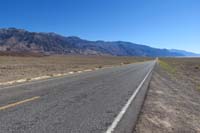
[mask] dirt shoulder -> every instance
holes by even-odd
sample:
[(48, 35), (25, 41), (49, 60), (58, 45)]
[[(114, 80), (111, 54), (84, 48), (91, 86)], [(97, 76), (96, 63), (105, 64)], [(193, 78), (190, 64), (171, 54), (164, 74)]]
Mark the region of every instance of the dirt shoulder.
[(200, 91), (198, 88), (200, 79), (200, 72), (197, 68), (200, 62), (200, 59), (161, 59), (160, 65), (157, 65), (153, 74), (152, 80), (150, 83), (149, 91), (146, 98), (143, 108), (134, 132), (137, 133), (200, 133)]

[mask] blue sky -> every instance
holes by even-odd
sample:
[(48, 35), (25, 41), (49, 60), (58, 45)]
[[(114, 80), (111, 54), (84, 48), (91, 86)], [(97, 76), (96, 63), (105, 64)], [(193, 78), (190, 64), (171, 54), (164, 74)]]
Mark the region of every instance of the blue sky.
[(0, 28), (11, 27), (26, 29), (31, 31), (50, 32), (55, 32), (66, 36), (70, 36), (72, 35), (91, 40), (104, 40), (111, 41), (120, 40), (133, 42), (159, 48), (173, 48), (186, 50), (194, 52), (200, 53), (200, 0), (0, 0)]

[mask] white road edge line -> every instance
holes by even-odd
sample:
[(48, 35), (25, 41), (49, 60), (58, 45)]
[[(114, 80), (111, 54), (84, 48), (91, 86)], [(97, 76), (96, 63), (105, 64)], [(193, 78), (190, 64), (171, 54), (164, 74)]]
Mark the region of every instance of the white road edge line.
[(120, 121), (126, 112), (130, 105), (137, 95), (142, 86), (150, 74), (152, 72), (153, 68), (151, 69), (150, 70), (147, 74), (143, 80), (137, 88), (129, 99), (128, 101), (117, 116), (114, 120), (112, 124), (111, 123), (111, 127), (110, 125), (105, 133), (112, 133), (117, 126)]

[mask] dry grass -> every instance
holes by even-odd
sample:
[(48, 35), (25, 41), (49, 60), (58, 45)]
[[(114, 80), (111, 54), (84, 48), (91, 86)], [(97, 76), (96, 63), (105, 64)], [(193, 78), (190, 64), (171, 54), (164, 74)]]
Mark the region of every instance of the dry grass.
[(175, 74), (176, 73), (176, 69), (177, 68), (173, 67), (166, 62), (162, 60), (159, 60), (159, 65), (165, 70), (172, 74)]
[(187, 82), (191, 84), (191, 85), (195, 85), (198, 90), (200, 90), (199, 84), (200, 80), (200, 58), (162, 58), (164, 59), (159, 59), (163, 62), (167, 63), (169, 66), (175, 70), (175, 75), (174, 75), (178, 80), (182, 80)]
[(9, 81), (26, 78), (26, 79), (30, 79), (30, 78), (39, 76), (48, 75), (50, 76), (54, 74), (61, 73), (65, 73), (71, 71), (77, 71), (86, 69), (101, 68), (106, 66), (110, 66), (124, 64), (136, 62), (140, 61), (149, 60), (150, 58), (129, 57), (113, 57), (93, 56), (54, 56), (34, 57), (25, 57), (5, 56), (0, 56), (0, 83), (3, 82)]

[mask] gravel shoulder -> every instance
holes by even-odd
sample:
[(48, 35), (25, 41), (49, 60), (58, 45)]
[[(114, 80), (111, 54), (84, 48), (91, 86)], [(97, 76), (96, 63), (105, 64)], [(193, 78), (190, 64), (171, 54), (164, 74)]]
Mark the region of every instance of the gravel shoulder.
[(174, 59), (162, 60), (170, 66), (164, 67), (161, 65), (157, 65), (153, 74), (152, 79), (150, 83), (149, 90), (139, 118), (134, 133), (200, 133), (200, 91), (198, 88), (199, 84), (200, 72), (196, 70), (197, 63), (199, 66), (199, 59), (193, 60), (193, 65), (190, 59), (182, 60)]

